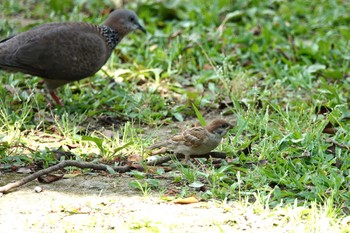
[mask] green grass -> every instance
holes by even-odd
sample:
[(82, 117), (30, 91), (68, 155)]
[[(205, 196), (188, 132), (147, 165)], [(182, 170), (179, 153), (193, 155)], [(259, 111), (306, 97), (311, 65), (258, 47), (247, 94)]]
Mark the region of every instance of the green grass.
[[(217, 0), (213, 2), (195, 0), (190, 1), (142, 1), (131, 3), (125, 7), (135, 10), (149, 33), (147, 36), (136, 33), (128, 36), (118, 47), (103, 69), (91, 78), (65, 86), (58, 91), (65, 104), (64, 108), (48, 109), (39, 79), (20, 74), (1, 73), (0, 98), (0, 162), (4, 164), (27, 164), (45, 156), (51, 149), (62, 147), (87, 160), (94, 158), (112, 160), (116, 157), (137, 154), (144, 156), (143, 149), (157, 138), (156, 133), (144, 128), (193, 119), (197, 115), (192, 105), (196, 106), (205, 119), (209, 114), (222, 114), (229, 119), (235, 119), (237, 126), (219, 149), (227, 151), (232, 161), (217, 168), (207, 166), (196, 171), (194, 178), (204, 182), (208, 189), (197, 193), (205, 199), (237, 200), (245, 198), (253, 202), (259, 197), (267, 200), (265, 204), (271, 207), (296, 203), (303, 206), (320, 205), (329, 201), (337, 216), (349, 215), (350, 197), (350, 157), (349, 153), (350, 129), (350, 81), (349, 74), (350, 51), (349, 2), (340, 0), (292, 1)], [(62, 1), (61, 5), (53, 1), (19, 1), (5, 0), (0, 3), (1, 12), (0, 31), (1, 38), (47, 21), (82, 21), (101, 23), (106, 16), (100, 13), (111, 6), (108, 1)], [(337, 131), (333, 134), (327, 134), (323, 132), (329, 122)], [(112, 130), (116, 136), (112, 138), (103, 135), (105, 129)], [(236, 153), (241, 149), (246, 148), (251, 143), (251, 153)], [(329, 142), (329, 138), (348, 147), (335, 146)], [(185, 185), (193, 182), (192, 178), (181, 182)], [(85, 135), (97, 140), (84, 140)], [(321, 107), (330, 111), (321, 112)], [(51, 17), (44, 17), (49, 11)], [(35, 153), (25, 147), (35, 149)]]

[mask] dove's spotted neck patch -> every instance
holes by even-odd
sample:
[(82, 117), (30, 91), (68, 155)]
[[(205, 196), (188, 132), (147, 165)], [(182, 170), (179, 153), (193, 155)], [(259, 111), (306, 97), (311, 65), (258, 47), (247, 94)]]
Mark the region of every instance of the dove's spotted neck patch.
[(115, 47), (120, 41), (121, 40), (116, 31), (109, 27), (105, 25), (101, 25), (100, 27), (99, 25), (100, 31), (101, 29), (102, 34), (106, 39), (106, 41), (108, 45), (111, 49), (114, 49)]

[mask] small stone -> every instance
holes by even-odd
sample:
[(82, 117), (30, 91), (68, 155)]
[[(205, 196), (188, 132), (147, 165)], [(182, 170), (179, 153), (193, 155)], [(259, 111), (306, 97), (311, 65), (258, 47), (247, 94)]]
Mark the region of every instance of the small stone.
[(39, 193), (43, 191), (43, 188), (39, 186), (37, 186), (34, 188), (34, 192)]

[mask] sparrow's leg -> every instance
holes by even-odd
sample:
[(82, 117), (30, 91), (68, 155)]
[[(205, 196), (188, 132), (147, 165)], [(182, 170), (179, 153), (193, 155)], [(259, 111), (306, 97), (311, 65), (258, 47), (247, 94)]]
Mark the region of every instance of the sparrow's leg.
[(188, 163), (190, 159), (190, 155), (186, 154), (185, 157), (185, 162)]
[(185, 155), (185, 161), (187, 165), (194, 169), (197, 167), (190, 161), (190, 155)]

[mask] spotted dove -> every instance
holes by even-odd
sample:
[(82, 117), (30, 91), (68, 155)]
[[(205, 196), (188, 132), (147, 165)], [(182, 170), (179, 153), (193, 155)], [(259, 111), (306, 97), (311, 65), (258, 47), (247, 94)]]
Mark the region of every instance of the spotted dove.
[(27, 74), (42, 77), (50, 94), (57, 104), (63, 106), (61, 102), (53, 90), (67, 83), (79, 80), (92, 75), (98, 71), (107, 61), (116, 45), (129, 33), (138, 29), (146, 33), (145, 29), (139, 24), (137, 16), (134, 12), (124, 9), (113, 11), (102, 25), (95, 25), (87, 23), (76, 22), (58, 23), (50, 23), (39, 26), (27, 31), (0, 41), (0, 69), (12, 72), (21, 72)]

